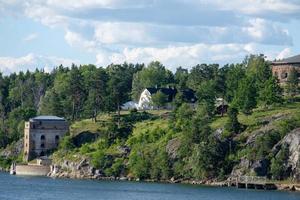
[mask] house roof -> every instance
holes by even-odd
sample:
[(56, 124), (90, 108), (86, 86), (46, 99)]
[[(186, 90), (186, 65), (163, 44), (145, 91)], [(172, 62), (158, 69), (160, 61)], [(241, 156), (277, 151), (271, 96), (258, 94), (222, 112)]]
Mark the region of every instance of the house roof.
[(30, 121), (65, 121), (65, 119), (60, 117), (55, 116), (51, 116), (41, 115), (42, 116), (38, 116), (30, 119)]
[(186, 89), (181, 91), (183, 95), (183, 98), (187, 101), (193, 103), (194, 103), (198, 100), (197, 99), (195, 95), (195, 91), (194, 91), (191, 89)]
[(291, 57), (280, 60), (273, 62), (273, 64), (282, 64), (287, 63), (291, 64), (296, 63), (300, 63), (300, 54), (292, 57)]

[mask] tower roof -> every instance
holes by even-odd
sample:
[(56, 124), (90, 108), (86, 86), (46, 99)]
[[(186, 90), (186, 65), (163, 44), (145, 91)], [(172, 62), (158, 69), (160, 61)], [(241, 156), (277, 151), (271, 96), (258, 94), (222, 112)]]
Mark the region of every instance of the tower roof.
[(275, 64), (283, 64), (285, 63), (289, 64), (300, 63), (300, 54), (292, 57), (291, 57), (280, 60), (273, 62)]
[(30, 121), (65, 121), (65, 119), (60, 117), (54, 116), (40, 115), (41, 116), (37, 116), (35, 117), (30, 119)]

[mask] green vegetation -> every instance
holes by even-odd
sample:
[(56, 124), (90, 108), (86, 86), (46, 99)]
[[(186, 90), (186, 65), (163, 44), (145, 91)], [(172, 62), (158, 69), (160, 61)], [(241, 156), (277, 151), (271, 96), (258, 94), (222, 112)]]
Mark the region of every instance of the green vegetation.
[[(265, 60), (263, 55), (250, 55), (242, 63), (226, 65), (222, 67), (216, 64), (198, 64), (189, 71), (180, 67), (174, 74), (159, 62), (152, 62), (146, 67), (142, 64), (132, 64), (110, 65), (106, 68), (89, 65), (66, 67), (61, 66), (48, 73), (41, 71), (30, 72), (0, 76), (0, 148), (4, 148), (21, 138), (24, 126), (24, 121), (38, 114), (63, 116), (71, 123), (70, 133), (61, 140), (58, 150), (51, 155), (56, 163), (61, 163), (65, 160), (79, 162), (84, 158), (88, 160), (92, 166), (105, 176), (126, 176), (139, 179), (166, 180), (171, 178), (184, 180), (189, 179), (201, 180), (214, 179), (224, 180), (243, 160), (249, 163), (243, 170), (243, 174), (252, 174), (282, 180), (290, 177), (284, 167), (288, 157), (287, 148), (282, 146), (276, 153), (274, 148), (290, 131), (300, 126), (299, 102), (297, 102), (298, 86), (295, 79), (295, 75), (291, 74), (288, 79), (288, 84), (284, 92), (279, 85), (276, 78), (272, 76), (269, 62)], [(191, 89), (195, 91), (197, 98), (196, 105), (191, 105), (183, 98), (183, 94), (178, 92), (173, 102), (174, 110), (158, 110), (142, 112), (136, 110), (120, 111), (121, 105), (132, 98), (137, 99), (141, 91), (146, 87), (156, 87), (172, 86), (178, 90)], [(152, 98), (154, 105), (161, 109), (167, 102), (167, 96), (159, 91)], [(221, 98), (229, 104), (228, 113), (217, 114), (216, 98)], [(6, 166), (14, 159), (1, 157), (0, 164)], [(262, 162), (265, 167), (253, 167), (254, 163), (260, 166)], [(287, 99), (282, 93), (289, 94)]]

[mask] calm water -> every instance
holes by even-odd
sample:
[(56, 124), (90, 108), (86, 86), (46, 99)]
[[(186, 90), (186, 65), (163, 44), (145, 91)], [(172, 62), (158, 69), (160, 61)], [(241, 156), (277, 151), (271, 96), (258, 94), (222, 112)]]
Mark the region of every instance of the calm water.
[(146, 183), (124, 182), (102, 181), (79, 180), (59, 179), (54, 179), (43, 177), (25, 177), (11, 176), (8, 174), (0, 173), (0, 200), (52, 200), (56, 199), (63, 200), (132, 200), (242, 200), (246, 199), (257, 200), (300, 200), (300, 193), (292, 192), (270, 191), (264, 191), (246, 190), (231, 188), (226, 188), (208, 187), (177, 184), (166, 184)]

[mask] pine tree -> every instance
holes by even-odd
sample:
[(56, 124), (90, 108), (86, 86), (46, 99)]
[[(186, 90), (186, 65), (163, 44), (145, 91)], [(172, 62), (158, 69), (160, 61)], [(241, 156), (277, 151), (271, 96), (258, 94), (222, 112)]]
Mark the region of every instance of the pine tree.
[(70, 75), (69, 90), (69, 94), (71, 98), (72, 102), (72, 120), (76, 120), (77, 119), (83, 103), (84, 97), (84, 91), (83, 78), (77, 66), (73, 65), (70, 72), (69, 77)]
[(240, 132), (241, 128), (241, 124), (239, 122), (237, 117), (238, 113), (238, 109), (237, 109), (234, 107), (230, 107), (228, 110), (228, 117), (229, 117), (228, 121), (225, 126), (226, 130), (232, 133), (236, 133), (236, 134)]
[(233, 105), (240, 109), (244, 114), (250, 114), (252, 113), (252, 109), (256, 107), (257, 103), (256, 99), (257, 97), (257, 90), (255, 86), (255, 79), (252, 77), (246, 77), (240, 81), (239, 86), (236, 93), (234, 98)]
[(278, 81), (275, 77), (272, 77), (265, 81), (263, 88), (259, 91), (259, 97), (260, 105), (261, 103), (264, 107), (269, 106), (276, 103), (282, 103), (283, 100), (282, 95), (282, 88), (279, 86)]

